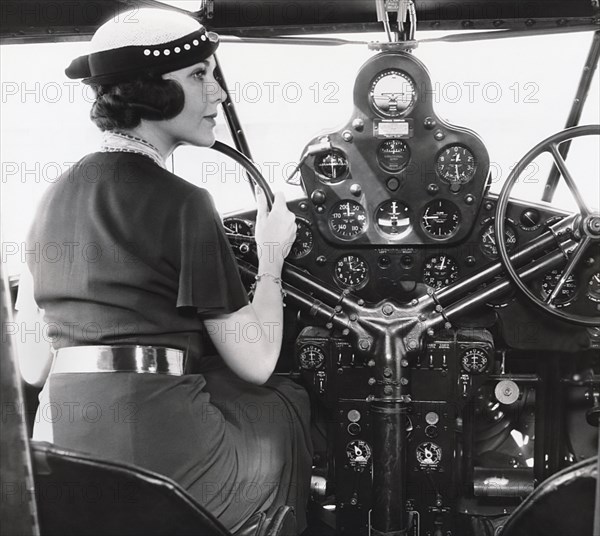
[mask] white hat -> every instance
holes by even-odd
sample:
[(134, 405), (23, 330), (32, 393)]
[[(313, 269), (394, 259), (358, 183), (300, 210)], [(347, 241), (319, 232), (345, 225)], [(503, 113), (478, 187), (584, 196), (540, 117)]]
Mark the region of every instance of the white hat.
[(142, 8), (121, 13), (98, 28), (92, 39), (90, 53), (73, 60), (65, 72), (69, 78), (76, 79), (82, 78), (84, 83), (93, 84), (110, 84), (128, 80), (146, 73), (160, 74), (177, 70), (204, 60), (214, 53), (220, 41), (216, 33), (207, 31), (201, 23), (189, 15), (167, 9)]

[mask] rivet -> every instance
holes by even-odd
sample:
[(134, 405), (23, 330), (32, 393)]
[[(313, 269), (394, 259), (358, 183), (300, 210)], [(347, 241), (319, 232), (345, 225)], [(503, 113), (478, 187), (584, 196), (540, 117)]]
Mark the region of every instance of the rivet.
[(144, 51), (144, 55), (147, 56), (148, 56), (152, 53), (151, 52), (149, 49), (145, 49)]
[(170, 51), (169, 49), (165, 49), (163, 52), (164, 55), (166, 56), (170, 55)]
[(206, 35), (201, 35), (200, 39), (203, 41), (205, 41), (207, 39)]
[(194, 46), (198, 46), (199, 44), (199, 42), (196, 38), (194, 41), (193, 39), (193, 44)]
[(160, 56), (160, 51), (158, 50), (154, 50), (153, 53), (154, 56)]
[(175, 50), (174, 48), (175, 53), (179, 53), (181, 51), (180, 47), (175, 47)]
[(192, 47), (188, 44), (185, 44), (184, 47), (185, 50), (190, 50), (191, 48)]

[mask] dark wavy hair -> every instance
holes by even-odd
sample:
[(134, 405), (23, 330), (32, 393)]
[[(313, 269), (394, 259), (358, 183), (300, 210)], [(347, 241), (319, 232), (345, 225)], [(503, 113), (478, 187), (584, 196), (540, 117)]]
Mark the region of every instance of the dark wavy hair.
[(90, 113), (91, 120), (103, 131), (107, 131), (133, 128), (139, 125), (142, 119), (155, 120), (171, 119), (180, 113), (184, 106), (185, 99), (183, 90), (178, 82), (170, 79), (166, 80), (159, 75), (150, 75), (146, 77), (110, 85), (96, 85), (92, 86), (97, 96)]

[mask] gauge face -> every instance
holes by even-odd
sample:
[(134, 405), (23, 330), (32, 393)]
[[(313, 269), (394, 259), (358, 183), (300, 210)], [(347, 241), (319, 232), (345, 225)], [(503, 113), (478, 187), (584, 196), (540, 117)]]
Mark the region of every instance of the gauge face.
[(367, 219), (365, 210), (360, 203), (350, 200), (338, 202), (331, 210), (329, 216), (329, 225), (334, 235), (340, 238), (351, 239), (363, 233), (367, 225)]
[(352, 467), (359, 467), (361, 468), (367, 466), (372, 456), (372, 450), (369, 444), (362, 440), (352, 440), (346, 446), (346, 453), (349, 465)]
[[(559, 307), (564, 307), (570, 304), (576, 293), (578, 285), (577, 279), (572, 273), (566, 280), (557, 294), (549, 303), (554, 306)], [(556, 268), (546, 273), (543, 279), (541, 288), (543, 300), (547, 303), (550, 296), (556, 287), (563, 274), (561, 269)]]
[[(494, 222), (492, 217), (486, 224), (485, 222), (483, 229), (480, 234), (480, 248), (487, 257), (494, 258), (498, 258), (498, 249), (497, 247)], [(506, 221), (504, 233), (507, 251), (513, 251), (517, 244), (517, 235), (516, 230), (510, 222)]]
[(422, 219), (422, 227), (426, 233), (435, 238), (448, 238), (456, 232), (460, 223), (460, 212), (457, 206), (453, 203), (442, 199), (433, 201), (427, 204)]
[(357, 255), (344, 255), (336, 261), (334, 269), (334, 276), (337, 282), (346, 287), (359, 288), (365, 285), (369, 276), (369, 270), (366, 261), (361, 257)]
[(463, 146), (457, 145), (453, 145), (444, 149), (438, 156), (436, 162), (436, 169), (441, 179), (449, 183), (454, 183), (463, 184), (468, 182), (473, 178), (476, 168), (475, 158), (470, 150)]
[(425, 263), (423, 270), (423, 282), (435, 289), (439, 289), (452, 283), (458, 279), (459, 274), (459, 270), (457, 262), (452, 257), (442, 254), (430, 257)]
[(296, 219), (297, 230), (296, 235), (296, 239), (293, 244), (288, 257), (294, 259), (299, 259), (309, 254), (313, 246), (313, 234), (311, 229), (309, 223), (303, 220)]
[(305, 344), (301, 349), (299, 355), (300, 367), (306, 370), (318, 369), (325, 361), (325, 355), (323, 350), (320, 346), (313, 344)]
[(369, 94), (370, 101), (375, 111), (386, 117), (396, 117), (400, 116), (410, 108), (414, 102), (416, 96), (414, 83), (408, 75), (401, 71), (395, 69), (391, 69), (382, 72), (373, 80)]
[(523, 210), (519, 218), (519, 226), (523, 229), (529, 231), (537, 230), (541, 227), (542, 221), (540, 212), (534, 208), (528, 208)]
[(349, 168), (347, 159), (345, 155), (339, 151), (329, 151), (315, 157), (315, 170), (328, 182), (333, 183), (342, 181), (346, 176)]
[(401, 202), (396, 200), (389, 200), (380, 205), (375, 214), (375, 218), (378, 229), (389, 238), (400, 239), (410, 231), (411, 227), (409, 216), (409, 210), (407, 206)]
[(431, 467), (435, 467), (440, 463), (442, 455), (442, 450), (437, 444), (430, 442), (426, 442), (419, 444), (416, 450), (416, 456), (418, 463), (422, 466)]
[(410, 159), (410, 150), (408, 146), (404, 141), (396, 139), (389, 139), (382, 142), (379, 147), (377, 153), (377, 158), (380, 166), (385, 170), (392, 173), (400, 171), (406, 167)]
[(588, 283), (587, 293), (586, 295), (588, 299), (596, 303), (600, 303), (600, 272), (596, 272), (590, 279)]
[(468, 372), (478, 374), (485, 371), (489, 362), (487, 354), (482, 348), (469, 348), (462, 353), (461, 360), (462, 368)]
[(232, 232), (230, 233), (246, 236), (253, 236), (253, 224), (245, 220), (237, 218), (227, 218), (223, 220), (223, 224), (226, 230)]

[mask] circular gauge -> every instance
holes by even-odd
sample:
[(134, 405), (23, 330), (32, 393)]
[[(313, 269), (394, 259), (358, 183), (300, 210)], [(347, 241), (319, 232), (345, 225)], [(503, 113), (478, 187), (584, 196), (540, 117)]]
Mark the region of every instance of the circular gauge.
[(410, 150), (408, 146), (404, 141), (396, 139), (388, 139), (381, 143), (377, 151), (377, 158), (380, 166), (385, 170), (392, 173), (397, 172), (405, 168), (410, 159)]
[(425, 442), (418, 445), (416, 451), (416, 457), (418, 462), (421, 466), (430, 467), (434, 467), (438, 465), (441, 460), (442, 454), (442, 449), (437, 444), (430, 442)]
[(345, 178), (349, 168), (348, 161), (345, 155), (339, 151), (329, 151), (315, 157), (315, 170), (328, 182), (339, 182)]
[(253, 236), (253, 223), (239, 218), (227, 218), (223, 220), (223, 224), (226, 230), (232, 232), (230, 233), (246, 236)]
[(368, 279), (369, 273), (368, 265), (365, 260), (357, 255), (344, 255), (337, 260), (334, 267), (334, 276), (337, 282), (346, 287), (359, 288), (365, 285)]
[(366, 212), (360, 203), (350, 200), (338, 202), (332, 209), (329, 214), (329, 224), (333, 234), (340, 238), (351, 239), (363, 233), (366, 228), (367, 222)]
[(524, 230), (528, 231), (532, 231), (536, 230), (540, 228), (542, 224), (541, 215), (537, 209), (533, 208), (528, 208), (523, 210), (519, 218), (519, 227)]
[(436, 161), (436, 167), (439, 177), (449, 183), (454, 183), (463, 184), (468, 182), (474, 177), (476, 166), (475, 159), (471, 151), (464, 146), (456, 145), (452, 145), (442, 150), (439, 154)]
[(448, 238), (456, 232), (460, 223), (460, 212), (457, 206), (453, 203), (447, 200), (439, 199), (431, 202), (427, 204), (422, 219), (422, 227), (431, 237), (438, 238)]
[[(484, 227), (480, 233), (479, 246), (485, 255), (491, 258), (498, 258), (498, 251), (496, 241), (494, 219), (491, 218), (484, 223)], [(505, 223), (505, 241), (508, 252), (513, 251), (517, 244), (517, 233), (513, 224), (507, 220)]]
[[(576, 293), (578, 284), (576, 277), (572, 274), (570, 274), (555, 297), (551, 300), (550, 305), (558, 307), (564, 307), (570, 304)], [(542, 297), (544, 301), (548, 302), (548, 299), (556, 287), (563, 274), (562, 269), (556, 268), (546, 273), (543, 278), (541, 287)]]
[(488, 363), (488, 356), (486, 352), (479, 348), (469, 348), (462, 353), (461, 360), (462, 368), (466, 371), (470, 373), (480, 374), (486, 370)]
[(458, 279), (459, 273), (458, 263), (451, 257), (443, 254), (439, 254), (431, 257), (425, 262), (423, 270), (423, 282), (435, 289), (439, 289), (452, 283)]
[(369, 94), (370, 101), (375, 111), (386, 117), (398, 117), (407, 111), (414, 102), (416, 96), (414, 83), (408, 75), (401, 71), (395, 69), (391, 69), (379, 73), (373, 80)]
[(384, 234), (390, 238), (399, 239), (406, 235), (410, 231), (411, 227), (409, 216), (409, 210), (407, 206), (401, 202), (396, 200), (389, 200), (380, 205), (375, 214), (375, 218), (378, 229)]
[(364, 468), (370, 461), (372, 454), (372, 450), (369, 444), (362, 440), (352, 440), (346, 446), (346, 453), (349, 465), (355, 468)]
[(314, 344), (307, 344), (302, 346), (299, 353), (299, 359), (301, 368), (307, 370), (317, 369), (325, 362), (325, 355), (323, 350), (321, 347)]
[(588, 283), (587, 293), (586, 295), (588, 299), (594, 302), (600, 303), (600, 272), (597, 272), (591, 277)]
[(296, 238), (291, 248), (288, 258), (295, 259), (301, 258), (309, 254), (313, 246), (313, 234), (308, 222), (300, 219), (296, 219), (297, 230), (296, 234)]

